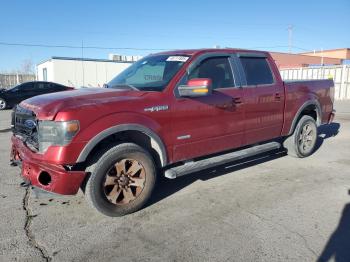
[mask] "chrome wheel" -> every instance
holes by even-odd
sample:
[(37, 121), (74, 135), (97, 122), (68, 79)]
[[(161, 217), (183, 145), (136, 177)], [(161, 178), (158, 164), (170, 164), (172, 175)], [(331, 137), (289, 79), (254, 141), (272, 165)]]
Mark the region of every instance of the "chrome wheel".
[(110, 203), (117, 205), (123, 205), (128, 204), (136, 199), (141, 193), (145, 186), (146, 179), (146, 175), (145, 168), (137, 160), (131, 159), (122, 159), (114, 164), (109, 170), (106, 174), (103, 184), (103, 191), (106, 197)]
[(6, 108), (6, 101), (4, 99), (0, 99), (0, 110), (2, 110)]
[(317, 131), (314, 125), (312, 125), (308, 123), (306, 123), (301, 129), (298, 139), (298, 146), (301, 153), (305, 155), (309, 154), (313, 149), (316, 141)]

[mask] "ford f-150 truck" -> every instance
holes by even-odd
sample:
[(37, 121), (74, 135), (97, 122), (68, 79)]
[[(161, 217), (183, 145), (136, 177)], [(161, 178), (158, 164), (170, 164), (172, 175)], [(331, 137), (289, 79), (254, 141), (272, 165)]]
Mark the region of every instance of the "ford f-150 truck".
[(144, 206), (154, 190), (157, 177), (162, 176), (174, 178), (243, 158), (285, 147), (288, 153), (296, 157), (306, 157), (313, 153), (317, 136), (317, 126), (331, 122), (334, 116), (333, 103), (334, 85), (332, 80), (283, 82), (272, 58), (268, 52), (236, 49), (201, 49), (173, 51), (152, 54), (136, 62), (101, 88), (90, 88), (38, 96), (24, 101), (14, 109), (12, 123), (13, 127), (11, 164), (21, 166), (21, 173), (28, 185), (50, 192), (67, 195), (75, 194), (81, 188), (90, 204), (98, 211), (109, 216), (119, 216), (134, 212)]

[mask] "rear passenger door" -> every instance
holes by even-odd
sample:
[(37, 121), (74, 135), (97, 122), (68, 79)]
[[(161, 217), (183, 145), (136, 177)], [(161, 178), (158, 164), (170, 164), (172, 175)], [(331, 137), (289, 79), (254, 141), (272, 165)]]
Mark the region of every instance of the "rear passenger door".
[(252, 53), (246, 54), (238, 54), (237, 58), (241, 73), (243, 85), (245, 121), (245, 128), (246, 144), (251, 144), (275, 138), (280, 136), (283, 123), (284, 97), (284, 91), (282, 83), (275, 79), (272, 69), (272, 65), (273, 61), (270, 61), (268, 57), (260, 53), (256, 54)]

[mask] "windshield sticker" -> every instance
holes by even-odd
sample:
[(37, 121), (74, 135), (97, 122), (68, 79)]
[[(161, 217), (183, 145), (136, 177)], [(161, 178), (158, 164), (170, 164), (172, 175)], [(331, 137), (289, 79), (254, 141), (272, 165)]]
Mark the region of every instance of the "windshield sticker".
[(185, 56), (169, 56), (166, 61), (170, 61), (181, 62), (185, 62), (187, 61), (189, 57)]
[(152, 80), (150, 81), (162, 81), (162, 76), (158, 75), (144, 75), (144, 80), (148, 81)]

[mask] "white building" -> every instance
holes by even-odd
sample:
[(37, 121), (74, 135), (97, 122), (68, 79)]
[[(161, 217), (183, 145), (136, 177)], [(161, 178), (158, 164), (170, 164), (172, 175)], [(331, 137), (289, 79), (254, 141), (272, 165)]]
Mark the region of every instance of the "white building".
[(53, 57), (37, 65), (37, 81), (47, 81), (59, 83), (67, 86), (78, 87), (101, 87), (108, 82), (118, 74), (133, 63), (137, 59), (129, 59), (129, 61), (120, 61), (100, 59), (96, 59), (61, 57)]

